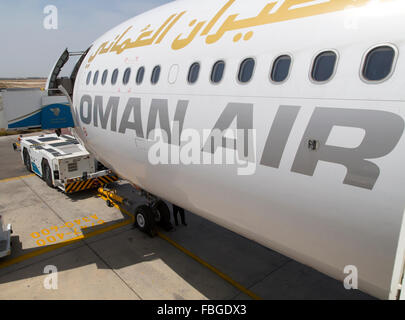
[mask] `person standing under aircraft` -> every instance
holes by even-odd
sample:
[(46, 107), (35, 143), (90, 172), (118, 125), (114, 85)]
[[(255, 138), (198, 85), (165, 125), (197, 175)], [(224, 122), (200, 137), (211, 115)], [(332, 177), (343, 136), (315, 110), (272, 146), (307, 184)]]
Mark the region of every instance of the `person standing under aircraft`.
[(175, 225), (178, 226), (178, 219), (177, 215), (178, 213), (180, 214), (181, 222), (184, 226), (188, 226), (187, 225), (185, 221), (185, 213), (183, 208), (179, 207), (174, 204), (173, 205), (173, 216), (175, 221)]

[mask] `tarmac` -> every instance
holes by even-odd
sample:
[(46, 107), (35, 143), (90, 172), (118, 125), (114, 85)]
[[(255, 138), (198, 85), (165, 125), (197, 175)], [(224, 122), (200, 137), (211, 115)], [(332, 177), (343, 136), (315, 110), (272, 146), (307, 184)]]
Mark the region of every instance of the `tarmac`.
[[(146, 202), (127, 181), (120, 181), (116, 186), (119, 194), (131, 200), (132, 206), (108, 207), (105, 201), (93, 190), (67, 195), (57, 189), (49, 188), (42, 179), (28, 172), (23, 165), (20, 154), (12, 150), (12, 142), (16, 142), (18, 136), (0, 137), (0, 214), (6, 224), (11, 223), (13, 228), (11, 256), (0, 260), (0, 299), (126, 299), (171, 300), (210, 299), (219, 300), (262, 299), (326, 299), (331, 300), (374, 299), (358, 290), (346, 290), (342, 283), (191, 213), (186, 211), (187, 226), (180, 226), (169, 232), (160, 230), (158, 236), (152, 238), (133, 227), (133, 212), (137, 206)], [(50, 282), (49, 268), (57, 268), (57, 280), (53, 279), (51, 288), (47, 286)]]

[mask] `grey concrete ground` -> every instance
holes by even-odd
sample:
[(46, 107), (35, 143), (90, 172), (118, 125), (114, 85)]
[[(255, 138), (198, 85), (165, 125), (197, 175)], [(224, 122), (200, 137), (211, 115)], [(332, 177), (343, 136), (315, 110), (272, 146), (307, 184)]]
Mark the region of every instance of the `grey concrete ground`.
[(12, 143), (17, 142), (17, 136), (7, 136), (5, 137), (0, 137), (0, 179), (3, 179), (15, 177), (27, 174), (26, 169), (22, 166), (18, 164), (21, 158), (18, 152), (13, 152)]
[[(57, 190), (49, 188), (39, 177), (32, 176), (13, 180), (0, 181), (0, 213), (4, 218), (5, 223), (13, 223), (13, 255), (0, 261), (0, 299), (248, 299), (249, 297), (208, 269), (160, 237), (152, 238), (133, 228), (129, 217), (118, 209), (108, 207), (92, 190), (69, 196)], [(174, 241), (226, 274), (262, 299), (372, 299), (359, 291), (346, 291), (341, 283), (275, 252), (259, 245), (193, 214), (186, 212), (188, 226), (179, 226), (173, 231), (164, 233)], [(13, 153), (10, 142), (16, 137), (0, 138), (0, 180), (27, 174), (17, 153)], [(58, 290), (46, 290), (43, 284), (45, 279), (44, 268), (52, 264), (58, 268)], [(130, 198), (134, 203), (130, 210), (144, 202), (127, 182), (121, 182), (118, 187), (120, 193)], [(59, 248), (57, 243), (75, 237), (74, 232), (84, 234), (86, 238)], [(43, 250), (39, 256), (36, 250)], [(79, 228), (86, 225), (85, 229)]]

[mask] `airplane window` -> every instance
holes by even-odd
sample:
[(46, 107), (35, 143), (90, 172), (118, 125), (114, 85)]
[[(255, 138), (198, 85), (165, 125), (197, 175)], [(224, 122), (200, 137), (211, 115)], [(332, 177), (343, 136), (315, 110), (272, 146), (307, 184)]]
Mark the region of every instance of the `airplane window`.
[(117, 81), (118, 75), (118, 69), (114, 69), (113, 73), (112, 74), (111, 81), (112, 85), (115, 85)]
[(219, 83), (222, 79), (224, 72), (225, 66), (225, 62), (223, 61), (217, 61), (214, 65), (211, 74), (211, 81), (214, 83)]
[(179, 71), (179, 66), (176, 64), (175, 64), (170, 67), (170, 68), (168, 76), (168, 82), (171, 84), (175, 84), (175, 83), (177, 80), (178, 75)]
[(332, 76), (335, 70), (336, 63), (337, 59), (337, 56), (335, 52), (331, 51), (325, 51), (320, 54), (315, 58), (314, 62), (311, 77), (312, 75), (312, 79), (318, 82), (323, 82), (329, 80)]
[(160, 74), (161, 69), (160, 66), (155, 66), (152, 72), (151, 81), (152, 84), (156, 84), (159, 80)]
[(102, 75), (101, 83), (103, 86), (106, 82), (108, 74), (108, 70), (104, 70), (103, 74)]
[(92, 72), (90, 71), (87, 76), (86, 83), (88, 85), (89, 85), (91, 78)]
[(271, 73), (271, 80), (275, 82), (282, 82), (286, 80), (289, 74), (291, 63), (291, 57), (287, 55), (282, 55), (275, 60)]
[(380, 81), (388, 77), (392, 70), (395, 56), (395, 52), (393, 48), (389, 46), (381, 46), (370, 51), (366, 57), (362, 73), (364, 78), (370, 81)]
[(253, 75), (255, 64), (255, 62), (253, 58), (247, 58), (241, 63), (239, 72), (238, 77), (239, 81), (243, 83), (246, 83), (250, 81)]
[(190, 67), (188, 77), (188, 82), (191, 84), (195, 83), (198, 79), (200, 69), (200, 65), (197, 61), (196, 63), (193, 63)]
[(139, 86), (143, 81), (145, 70), (145, 69), (143, 66), (139, 68), (137, 72), (136, 81), (136, 82)]
[(131, 73), (131, 69), (129, 68), (127, 68), (124, 73), (123, 80), (123, 84), (126, 85), (129, 81)]
[(99, 72), (98, 70), (97, 70), (94, 75), (93, 81), (93, 85), (96, 85), (98, 80)]

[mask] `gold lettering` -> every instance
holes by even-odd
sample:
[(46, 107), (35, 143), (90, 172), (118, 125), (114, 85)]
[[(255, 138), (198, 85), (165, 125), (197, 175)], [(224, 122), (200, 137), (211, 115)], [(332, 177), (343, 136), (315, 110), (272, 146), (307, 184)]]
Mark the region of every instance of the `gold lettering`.
[[(172, 49), (177, 50), (181, 49), (185, 47), (192, 42), (192, 41), (196, 36), (206, 22), (207, 21), (203, 21), (198, 23), (187, 37), (183, 39), (179, 39), (182, 35), (183, 34), (178, 35), (172, 44)], [(190, 24), (190, 26), (193, 26), (196, 22), (196, 20), (193, 20)]]

